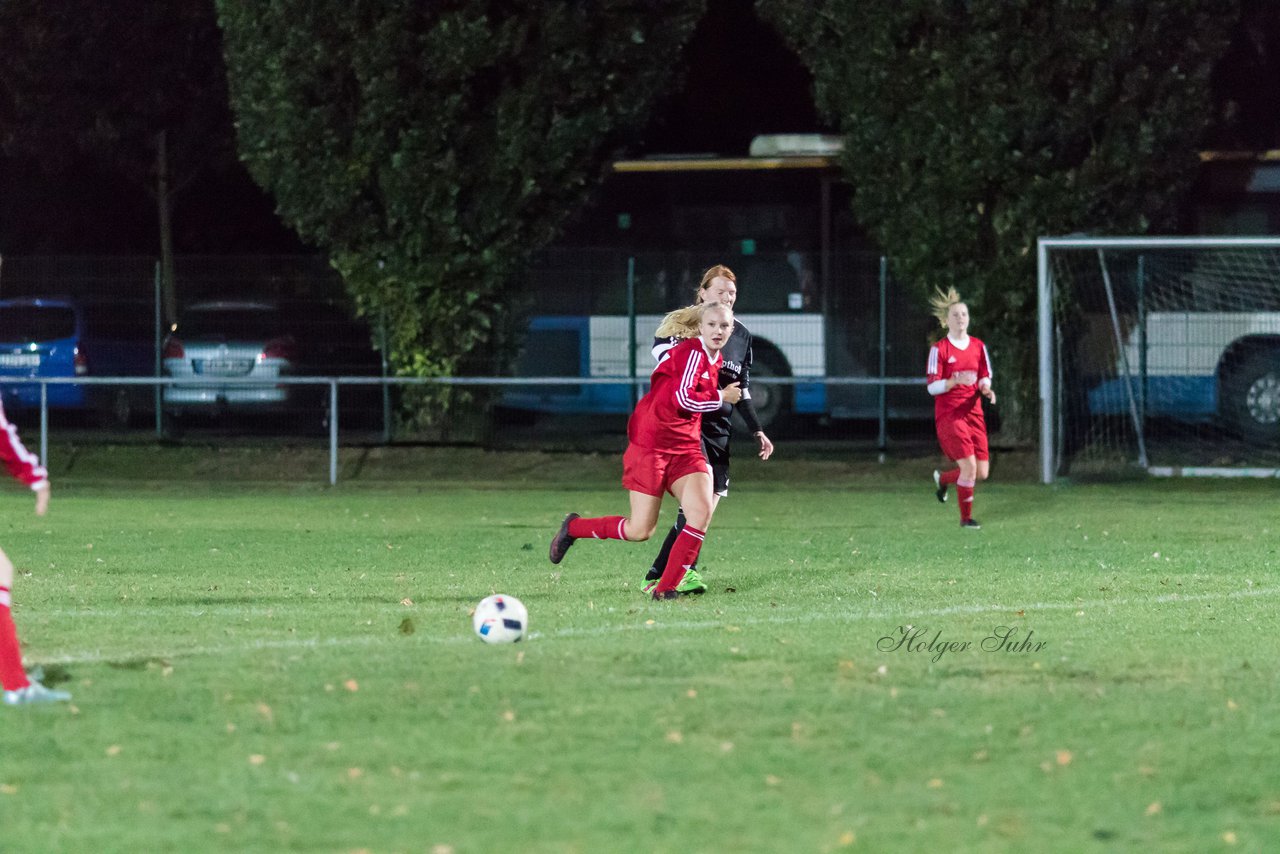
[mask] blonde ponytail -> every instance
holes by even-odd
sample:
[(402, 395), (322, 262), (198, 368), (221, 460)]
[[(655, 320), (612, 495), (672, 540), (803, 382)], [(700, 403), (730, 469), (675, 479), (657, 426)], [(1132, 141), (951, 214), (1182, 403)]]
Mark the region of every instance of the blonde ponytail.
[(931, 312), (943, 328), (947, 328), (947, 319), (950, 308), (954, 305), (963, 301), (959, 293), (953, 285), (944, 292), (939, 288), (935, 288), (934, 295), (930, 297), (929, 301)]
[(701, 318), (701, 305), (691, 305), (668, 313), (663, 319), (655, 333), (655, 337), (662, 338), (676, 337), (681, 338), (691, 338), (699, 335)]

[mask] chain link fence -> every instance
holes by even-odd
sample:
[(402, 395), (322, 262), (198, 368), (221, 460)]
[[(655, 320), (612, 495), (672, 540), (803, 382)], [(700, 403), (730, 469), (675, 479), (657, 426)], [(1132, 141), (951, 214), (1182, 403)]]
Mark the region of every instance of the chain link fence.
[[(513, 281), (516, 299), (508, 316), (508, 352), (496, 354), (494, 375), (427, 380), (398, 379), (382, 355), (379, 318), (358, 318), (336, 272), (319, 257), (180, 257), (175, 261), (177, 324), (165, 319), (156, 260), (148, 258), (7, 257), (0, 269), (0, 394), (11, 419), (40, 425), (43, 448), (52, 434), (84, 441), (291, 441), (345, 443), (435, 441), (589, 449), (618, 449), (628, 413), (647, 382), (653, 333), (664, 312), (693, 302), (702, 270), (726, 262), (738, 276), (737, 315), (754, 335), (753, 397), (775, 438), (864, 442), (931, 441), (932, 402), (923, 387), (923, 368), (934, 323), (923, 300), (895, 282), (888, 261), (874, 254), (753, 253), (631, 253), (615, 250), (559, 249), (540, 253)], [(428, 428), (405, 429), (401, 401), (406, 388), (424, 383), (443, 388)]]

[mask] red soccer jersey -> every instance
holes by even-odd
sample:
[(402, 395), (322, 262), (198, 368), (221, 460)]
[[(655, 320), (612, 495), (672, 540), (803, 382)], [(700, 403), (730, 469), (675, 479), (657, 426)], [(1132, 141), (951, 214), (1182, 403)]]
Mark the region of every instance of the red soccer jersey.
[(701, 414), (718, 411), (722, 400), (717, 381), (721, 358), (718, 351), (713, 358), (708, 354), (700, 337), (682, 340), (652, 372), (649, 390), (638, 403), (628, 423), (628, 440), (636, 446), (668, 453), (691, 451), (701, 453)]
[(19, 440), (16, 429), (6, 418), (2, 408), (0, 408), (0, 460), (12, 476), (33, 488), (47, 480), (47, 470), (41, 465), (38, 457), (27, 450)]
[(972, 385), (955, 385), (951, 390), (935, 395), (935, 419), (940, 421), (945, 419), (963, 417), (976, 409), (980, 411), (980, 386), (984, 378), (989, 380), (992, 375), (989, 359), (984, 342), (970, 335), (967, 346), (961, 350), (947, 337), (942, 338), (930, 349), (927, 370), (927, 382), (932, 383), (949, 378), (958, 372), (975, 371), (979, 382)]

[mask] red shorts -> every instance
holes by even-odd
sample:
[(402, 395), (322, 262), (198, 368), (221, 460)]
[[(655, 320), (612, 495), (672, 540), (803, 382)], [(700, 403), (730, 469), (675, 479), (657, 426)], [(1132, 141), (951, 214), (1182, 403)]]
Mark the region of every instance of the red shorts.
[(940, 446), (948, 459), (957, 460), (972, 456), (979, 460), (989, 460), (988, 440), (984, 416), (980, 408), (975, 407), (972, 411), (961, 417), (944, 419), (936, 421), (936, 431)]
[(659, 497), (670, 491), (673, 483), (688, 474), (700, 472), (711, 475), (711, 468), (702, 450), (672, 453), (660, 452), (630, 444), (624, 453), (622, 485), (628, 490)]

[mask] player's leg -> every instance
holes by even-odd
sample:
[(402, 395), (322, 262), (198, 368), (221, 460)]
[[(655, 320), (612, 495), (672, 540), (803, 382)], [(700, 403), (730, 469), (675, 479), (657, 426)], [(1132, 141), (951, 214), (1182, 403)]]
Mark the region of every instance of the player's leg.
[(4, 552), (0, 550), (0, 684), (6, 692), (24, 688), (29, 684), (21, 659), (20, 647), (11, 613), (11, 591), (14, 574), (13, 565)]
[(976, 483), (978, 464), (975, 458), (972, 454), (955, 461), (959, 464), (960, 475), (956, 483), (961, 526), (967, 528), (979, 528), (978, 524), (972, 517), (972, 510), (974, 498), (974, 488)]
[(575, 513), (568, 514), (550, 544), (549, 557), (552, 564), (558, 564), (576, 540), (582, 538), (640, 541), (648, 539), (655, 528), (663, 494), (667, 467), (670, 463), (669, 456), (636, 446), (628, 446), (623, 458), (623, 485), (631, 494), (631, 513), (630, 517), (614, 516), (583, 518)]
[[(966, 450), (959, 440), (956, 418), (938, 419), (935, 423), (936, 433), (940, 447), (946, 457), (953, 461), (966, 456)], [(959, 466), (942, 471), (934, 469), (935, 496), (939, 502), (946, 503), (948, 492), (948, 487), (957, 483), (961, 474)]]
[(3, 702), (7, 705), (21, 705), (69, 700), (71, 696), (67, 692), (49, 690), (36, 680), (29, 679), (22, 662), (21, 650), (11, 612), (11, 591), (14, 573), (13, 564), (0, 549), (0, 684), (3, 688)]
[(552, 563), (557, 565), (576, 540), (585, 538), (626, 540), (635, 542), (647, 540), (651, 537), (656, 526), (662, 499), (661, 495), (654, 496), (632, 490), (630, 494), (631, 506), (629, 516), (612, 516), (585, 518), (575, 513), (568, 514), (551, 542), (549, 556)]
[(671, 491), (680, 501), (686, 516), (686, 524), (674, 544), (662, 575), (653, 592), (654, 598), (668, 598), (679, 595), (676, 589), (683, 580), (686, 570), (695, 563), (714, 509), (711, 474), (705, 470), (692, 472), (678, 477), (671, 485)]
[(975, 477), (979, 481), (986, 480), (989, 474), (990, 466), (990, 454), (985, 422), (985, 418), (979, 408), (976, 413), (972, 433), (976, 465)]
[(674, 544), (687, 521), (682, 506), (677, 511), (676, 519), (668, 532), (658, 553), (655, 557), (646, 575), (644, 592), (649, 592), (661, 575)]
[[(712, 502), (712, 513), (718, 504), (720, 499), (727, 494), (729, 482), (729, 454), (727, 449), (704, 440), (704, 451), (712, 470), (713, 489)], [(671, 550), (687, 520), (682, 506), (678, 511), (675, 523), (667, 535), (660, 551), (648, 570), (642, 590), (647, 593), (651, 593), (666, 566)], [(690, 567), (680, 592), (699, 593), (705, 592), (706, 588), (695, 567)]]

